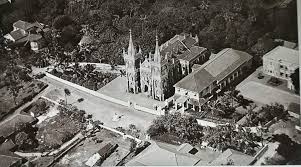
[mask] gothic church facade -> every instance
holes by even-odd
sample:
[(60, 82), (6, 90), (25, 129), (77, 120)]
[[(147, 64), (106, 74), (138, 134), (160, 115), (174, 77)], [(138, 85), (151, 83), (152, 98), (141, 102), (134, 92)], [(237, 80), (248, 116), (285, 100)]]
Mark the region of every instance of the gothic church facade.
[[(194, 45), (198, 42), (197, 37), (192, 37), (192, 35), (184, 34), (174, 36), (174, 37), (160, 46), (159, 45), (158, 38), (156, 35), (155, 48), (155, 52), (148, 55), (144, 58), (143, 57), (141, 49), (136, 49), (133, 43), (132, 35), (130, 30), (129, 45), (127, 51), (123, 50), (123, 55), (125, 63), (125, 67), (127, 82), (127, 92), (132, 93), (144, 93), (148, 96), (154, 99), (158, 100), (163, 101), (174, 94), (174, 90), (173, 85), (176, 83), (186, 75), (188, 75), (182, 70), (187, 70), (181, 63), (181, 55), (186, 54), (190, 54), (190, 47), (199, 47)], [(204, 53), (205, 49), (196, 54), (194, 52), (194, 56), (198, 58), (199, 61), (199, 57), (204, 57)]]

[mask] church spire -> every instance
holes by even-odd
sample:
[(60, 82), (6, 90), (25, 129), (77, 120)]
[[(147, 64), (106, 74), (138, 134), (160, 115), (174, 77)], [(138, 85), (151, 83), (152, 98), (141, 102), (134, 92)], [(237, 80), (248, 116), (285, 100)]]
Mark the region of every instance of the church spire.
[(158, 39), (158, 35), (156, 31), (156, 40), (155, 53), (154, 55), (155, 59), (154, 57), (155, 61), (160, 62), (161, 61), (160, 58), (160, 53)]
[(128, 51), (128, 55), (135, 55), (135, 50), (132, 38), (131, 28), (129, 31), (130, 38), (129, 41)]

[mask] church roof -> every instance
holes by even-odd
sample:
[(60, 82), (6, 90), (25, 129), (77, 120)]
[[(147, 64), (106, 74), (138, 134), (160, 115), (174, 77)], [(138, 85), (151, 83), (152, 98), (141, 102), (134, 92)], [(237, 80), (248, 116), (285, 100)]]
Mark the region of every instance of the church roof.
[(187, 46), (185, 47), (190, 48), (196, 44), (197, 42), (193, 37), (189, 36), (187, 36), (182, 42)]
[(177, 58), (188, 61), (190, 61), (197, 57), (197, 56), (201, 54), (206, 50), (207, 50), (206, 48), (197, 46), (193, 46), (188, 50), (186, 51)]
[(202, 91), (212, 83), (215, 81), (220, 81), (231, 73), (237, 68), (241, 66), (244, 63), (248, 61), (252, 58), (252, 56), (245, 52), (240, 51), (229, 48), (226, 48), (218, 53), (213, 59), (211, 59), (204, 64), (198, 69), (187, 76), (174, 85), (176, 87), (178, 87), (195, 92), (199, 92), (198, 93)]

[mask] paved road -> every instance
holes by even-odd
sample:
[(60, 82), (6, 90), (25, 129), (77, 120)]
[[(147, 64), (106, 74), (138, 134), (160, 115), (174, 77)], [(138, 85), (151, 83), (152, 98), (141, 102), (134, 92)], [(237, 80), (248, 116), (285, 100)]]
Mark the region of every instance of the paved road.
[[(63, 90), (66, 88), (71, 91), (71, 96), (67, 97), (68, 103), (76, 102), (75, 101), (80, 98), (84, 98), (84, 101), (81, 103), (74, 103), (78, 108), (85, 110), (89, 114), (93, 114), (93, 119), (102, 121), (105, 125), (114, 128), (119, 126), (124, 127), (128, 127), (129, 124), (135, 124), (140, 130), (146, 131), (152, 121), (156, 116), (151, 114), (139, 111), (136, 111), (133, 109), (113, 103), (97, 97), (90, 94), (74, 88), (70, 86), (63, 83), (57, 81), (46, 76), (42, 80), (50, 85), (54, 88), (59, 90), (61, 99), (64, 99), (64, 95)], [(117, 116), (121, 116), (121, 120), (114, 122), (112, 119), (116, 112)], [(44, 96), (49, 97), (51, 96), (47, 96), (53, 93), (51, 91)]]

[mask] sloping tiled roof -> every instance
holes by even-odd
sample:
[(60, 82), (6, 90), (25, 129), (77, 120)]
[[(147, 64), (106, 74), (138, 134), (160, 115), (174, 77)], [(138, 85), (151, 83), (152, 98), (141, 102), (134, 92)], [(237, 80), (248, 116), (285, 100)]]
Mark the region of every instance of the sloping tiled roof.
[(187, 36), (182, 42), (186, 45), (187, 48), (191, 48), (193, 45), (197, 43), (197, 41), (193, 38), (191, 36)]
[(177, 83), (176, 82), (175, 87), (179, 87), (185, 89), (185, 90), (189, 90), (194, 92), (198, 92), (202, 91), (202, 90), (213, 82), (215, 81), (215, 79), (210, 73), (205, 70), (198, 70), (188, 75)]
[(197, 163), (201, 158), (191, 155), (191, 156), (187, 154), (179, 152), (176, 150), (162, 146), (154, 142), (149, 147), (144, 150), (125, 165), (128, 166), (191, 166)]
[(9, 151), (0, 151), (0, 163), (1, 167), (3, 166), (4, 167), (8, 167), (22, 160), (22, 157), (19, 156)]
[(13, 26), (20, 29), (25, 30), (26, 30), (32, 27), (32, 24), (25, 21), (19, 20), (17, 22), (13, 23)]
[(290, 111), (299, 115), (301, 114), (300, 111), (300, 104), (294, 103), (290, 103), (288, 107), (288, 111)]
[(283, 61), (288, 62), (294, 64), (299, 64), (299, 57), (298, 50), (293, 49), (281, 46), (278, 46), (263, 56), (264, 58), (271, 59), (277, 61)]
[(227, 162), (231, 160), (234, 164), (236, 166), (246, 166), (251, 164), (254, 159), (253, 157), (238, 151), (231, 149), (227, 149), (227, 150), (223, 152), (223, 153), (210, 163), (210, 165), (219, 166), (227, 164)]
[(222, 79), (227, 76), (244, 63), (248, 61), (252, 58), (252, 56), (245, 52), (240, 51), (229, 48), (228, 48), (221, 51), (212, 59), (211, 59), (202, 65), (202, 67), (191, 73), (175, 84), (175, 87), (179, 87), (188, 90), (199, 93), (212, 83), (215, 81), (223, 80)]
[(17, 30), (15, 31), (10, 32), (11, 37), (16, 41), (25, 37), (26, 37), (25, 33), (24, 35), (21, 30)]
[(207, 48), (197, 46), (193, 46), (188, 50), (186, 51), (177, 58), (185, 60), (188, 61), (190, 61), (197, 57), (199, 55), (203, 53), (206, 49)]
[(36, 119), (29, 115), (23, 114), (18, 114), (14, 116), (12, 116), (14, 117), (7, 121), (2, 123), (0, 126), (1, 126), (0, 131), (0, 136), (4, 137), (5, 138), (14, 133), (16, 129), (16, 126), (20, 123), (31, 123), (35, 121)]
[(32, 42), (37, 41), (43, 38), (42, 37), (42, 36), (38, 34), (30, 34), (25, 37), (18, 40), (17, 42), (28, 42), (26, 41)]
[(0, 0), (0, 5), (1, 5), (5, 4), (9, 2), (8, 0)]

